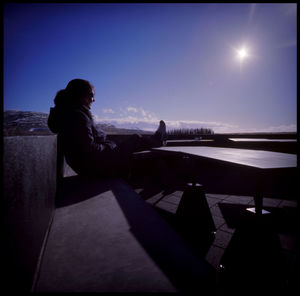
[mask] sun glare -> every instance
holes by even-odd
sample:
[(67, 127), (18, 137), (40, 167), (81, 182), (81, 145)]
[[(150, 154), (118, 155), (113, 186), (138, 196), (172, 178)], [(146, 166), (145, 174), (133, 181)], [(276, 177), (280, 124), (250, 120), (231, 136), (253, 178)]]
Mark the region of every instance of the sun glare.
[(237, 49), (237, 53), (238, 57), (241, 61), (248, 57), (249, 54), (248, 53), (247, 49), (243, 48), (242, 48), (238, 50)]

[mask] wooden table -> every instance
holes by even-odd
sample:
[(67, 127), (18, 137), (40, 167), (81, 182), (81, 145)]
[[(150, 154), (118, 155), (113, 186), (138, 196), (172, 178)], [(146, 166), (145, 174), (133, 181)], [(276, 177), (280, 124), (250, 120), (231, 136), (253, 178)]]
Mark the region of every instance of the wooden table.
[(259, 150), (239, 149), (202, 146), (200, 147), (190, 147), (186, 146), (184, 147), (167, 147), (153, 148), (152, 150), (160, 153), (188, 155), (190, 157), (197, 159), (208, 159), (214, 162), (226, 165), (234, 164), (236, 168), (244, 169), (247, 168), (254, 170), (255, 181), (256, 185), (253, 191), (254, 195), (255, 208), (250, 208), (247, 210), (254, 212), (259, 215), (267, 212), (262, 209), (264, 189), (264, 180), (267, 175), (275, 171), (283, 171), (289, 169), (296, 169), (297, 165), (297, 156), (293, 154), (274, 152)]

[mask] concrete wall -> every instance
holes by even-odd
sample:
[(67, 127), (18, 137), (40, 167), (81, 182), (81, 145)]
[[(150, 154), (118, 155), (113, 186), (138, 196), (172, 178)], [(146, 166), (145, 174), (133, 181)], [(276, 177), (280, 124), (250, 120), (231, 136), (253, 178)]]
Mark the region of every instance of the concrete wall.
[(43, 244), (46, 232), (51, 221), (54, 208), (56, 191), (57, 147), (57, 141), (56, 136), (16, 136), (14, 137), (4, 137), (3, 179), (4, 221), (4, 250), (3, 255), (5, 259), (4, 278), (4, 288), (8, 291), (30, 291), (32, 284), (41, 249)]

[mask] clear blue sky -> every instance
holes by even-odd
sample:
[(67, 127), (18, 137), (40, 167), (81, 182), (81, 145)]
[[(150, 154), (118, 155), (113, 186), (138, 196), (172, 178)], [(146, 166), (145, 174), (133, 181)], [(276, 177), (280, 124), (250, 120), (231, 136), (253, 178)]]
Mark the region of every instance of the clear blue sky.
[(20, 110), (48, 112), (57, 91), (65, 87), (69, 80), (76, 78), (88, 79), (96, 88), (96, 101), (91, 109), (97, 121), (111, 122), (116, 125), (149, 129), (154, 129), (160, 119), (164, 119), (169, 128), (190, 127), (207, 127), (219, 132), (266, 131), (296, 131), (297, 115), (297, 4), (252, 4), (248, 3), (218, 4), (191, 3), (163, 4), (106, 4), (54, 3), (28, 4), (5, 4), (4, 9), (4, 110)]

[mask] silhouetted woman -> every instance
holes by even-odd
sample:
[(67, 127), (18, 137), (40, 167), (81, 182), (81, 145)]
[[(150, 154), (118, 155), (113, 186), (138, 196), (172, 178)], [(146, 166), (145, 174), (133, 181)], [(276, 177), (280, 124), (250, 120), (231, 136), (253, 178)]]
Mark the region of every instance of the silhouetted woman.
[(139, 135), (132, 135), (128, 140), (118, 144), (112, 141), (106, 139), (106, 133), (95, 126), (92, 115), (90, 111), (91, 105), (94, 101), (95, 90), (93, 86), (89, 81), (81, 79), (74, 79), (70, 81), (65, 89), (58, 91), (54, 100), (55, 107), (50, 109), (50, 114), (48, 120), (48, 125), (51, 131), (59, 135), (62, 142), (63, 152), (67, 163), (77, 174), (87, 176), (101, 176), (105, 177), (118, 176), (123, 176), (127, 174), (132, 157), (132, 153), (148, 149), (152, 147), (158, 147), (162, 145), (162, 141), (166, 134), (166, 128), (165, 123), (161, 121), (158, 129), (153, 136), (149, 138), (145, 138)]

